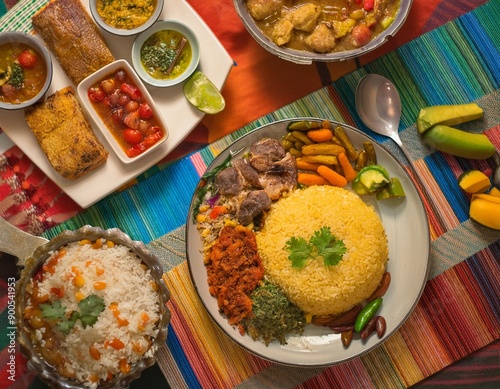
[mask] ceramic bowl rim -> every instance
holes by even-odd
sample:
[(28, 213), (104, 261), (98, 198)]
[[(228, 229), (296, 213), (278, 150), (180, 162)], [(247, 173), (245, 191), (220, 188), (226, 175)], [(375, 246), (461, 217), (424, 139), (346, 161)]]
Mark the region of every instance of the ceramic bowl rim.
[(164, 4), (164, 0), (156, 0), (156, 7), (153, 13), (149, 19), (143, 24), (133, 29), (121, 29), (113, 27), (106, 23), (101, 17), (97, 11), (97, 6), (96, 4), (97, 0), (89, 0), (89, 4), (90, 12), (94, 20), (100, 28), (114, 35), (121, 36), (130, 36), (138, 34), (146, 30), (152, 26), (158, 19), (163, 10)]
[(44, 59), (47, 69), (47, 76), (44, 84), (38, 94), (32, 98), (19, 104), (6, 103), (0, 102), (0, 109), (11, 110), (18, 110), (26, 108), (33, 105), (44, 97), (48, 90), (51, 84), (53, 76), (53, 67), (52, 58), (48, 50), (43, 43), (33, 36), (20, 31), (5, 31), (0, 33), (0, 44), (11, 42), (22, 42), (35, 47), (40, 53)]
[[(184, 23), (173, 19), (162, 19), (154, 23), (152, 27), (138, 35), (133, 42), (131, 54), (132, 62), (134, 68), (141, 79), (146, 83), (152, 86), (159, 87), (168, 87), (176, 85), (184, 81), (192, 75), (199, 65), (200, 59), (200, 46), (198, 38), (192, 29)], [(140, 60), (140, 50), (144, 42), (154, 33), (166, 29), (177, 31), (183, 34), (188, 40), (192, 49), (192, 59), (190, 64), (186, 70), (180, 75), (174, 79), (164, 80), (159, 80), (152, 77), (145, 71)]]

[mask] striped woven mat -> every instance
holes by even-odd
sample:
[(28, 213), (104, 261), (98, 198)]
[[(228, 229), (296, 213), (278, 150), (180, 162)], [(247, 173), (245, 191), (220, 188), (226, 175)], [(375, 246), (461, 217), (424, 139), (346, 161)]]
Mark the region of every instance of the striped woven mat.
[[(108, 227), (119, 226), (136, 239), (151, 242), (147, 245), (163, 262), (172, 298), (169, 304), (172, 316), (167, 346), (160, 352), (159, 365), (171, 386), (177, 388), (293, 388), (329, 387), (406, 388), (418, 382), (500, 337), (500, 264), (500, 232), (479, 227), (468, 219), (469, 198), (457, 188), (457, 177), (467, 169), (490, 171), (494, 168), (493, 161), (466, 160), (437, 152), (423, 146), (418, 137), (414, 122), (420, 108), (427, 105), (464, 103), (474, 101), (485, 109), (485, 118), (462, 127), (473, 132), (483, 132), (500, 149), (500, 65), (498, 17), (499, 1), (494, 0), (440, 28), (424, 35), (362, 68), (315, 92), (256, 121), (228, 136), (158, 172), (135, 186), (107, 198), (44, 234), (49, 239), (62, 230), (92, 224)], [(355, 360), (324, 369), (287, 367), (273, 364), (248, 353), (226, 337), (207, 315), (190, 280), (185, 253), (184, 225), (191, 197), (200, 176), (216, 155), (242, 135), (262, 125), (284, 118), (311, 116), (341, 121), (360, 128), (381, 143), (400, 160), (405, 159), (394, 144), (366, 128), (355, 113), (354, 92), (359, 79), (366, 73), (378, 73), (393, 81), (401, 95), (403, 107), (400, 136), (410, 151), (421, 183), (421, 192), (431, 225), (431, 271), (423, 295), (414, 312), (398, 332), (377, 349)], [(127, 206), (127, 217), (119, 212)]]

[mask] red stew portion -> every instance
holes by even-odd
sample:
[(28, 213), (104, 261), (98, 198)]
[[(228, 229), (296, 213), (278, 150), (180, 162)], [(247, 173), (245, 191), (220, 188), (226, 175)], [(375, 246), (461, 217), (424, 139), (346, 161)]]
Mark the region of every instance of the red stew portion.
[(7, 43), (0, 46), (0, 101), (6, 103), (19, 104), (29, 100), (36, 96), (40, 91), (45, 83), (47, 75), (47, 68), (42, 56), (37, 50), (26, 44), (22, 43)]
[(116, 140), (128, 156), (132, 158), (139, 155), (163, 138), (164, 133), (153, 113), (152, 109), (143, 97), (141, 92), (124, 69), (119, 69), (89, 88), (88, 96), (94, 108)]
[(257, 249), (257, 245), (254, 233), (242, 226), (232, 227), (226, 226), (221, 229), (220, 237), (211, 250), (207, 267), (209, 290), (212, 295), (217, 297), (218, 306), (220, 310), (226, 314), (231, 325), (238, 325), (241, 335), (245, 332), (240, 322), (244, 319), (252, 316), (252, 301), (249, 295), (260, 283), (264, 275), (264, 268)]

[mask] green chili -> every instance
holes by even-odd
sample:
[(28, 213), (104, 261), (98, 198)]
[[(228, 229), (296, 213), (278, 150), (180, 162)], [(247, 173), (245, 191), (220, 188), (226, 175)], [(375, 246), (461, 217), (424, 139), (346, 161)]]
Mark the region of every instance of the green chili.
[(382, 303), (382, 299), (383, 298), (379, 297), (365, 305), (359, 314), (356, 319), (354, 328), (356, 332), (361, 332), (367, 324), (370, 319), (375, 316), (375, 315)]

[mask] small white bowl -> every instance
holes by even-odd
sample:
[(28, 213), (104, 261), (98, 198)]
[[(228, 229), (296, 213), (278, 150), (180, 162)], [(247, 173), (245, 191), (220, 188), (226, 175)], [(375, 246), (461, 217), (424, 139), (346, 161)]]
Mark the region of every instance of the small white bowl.
[[(115, 153), (122, 162), (127, 164), (134, 162), (148, 154), (160, 146), (168, 137), (168, 131), (166, 123), (148, 91), (129, 63), (124, 58), (113, 62), (103, 67), (86, 78), (78, 85), (77, 90), (80, 100), (95, 123), (113, 149)], [(109, 76), (119, 69), (124, 69), (135, 85), (141, 92), (143, 101), (147, 102), (153, 113), (153, 114), (163, 131), (163, 137), (152, 146), (144, 151), (140, 154), (134, 157), (129, 157), (122, 148), (99, 115), (96, 111), (88, 95), (88, 90), (97, 83)]]
[[(172, 20), (161, 20), (156, 22), (153, 26), (146, 31), (138, 35), (135, 40), (132, 47), (132, 61), (134, 68), (143, 81), (153, 86), (160, 87), (168, 87), (179, 84), (188, 78), (197, 68), (200, 60), (200, 49), (198, 39), (192, 30), (186, 25), (180, 22)], [(190, 63), (184, 72), (177, 77), (172, 79), (157, 79), (148, 74), (141, 62), (140, 53), (143, 45), (147, 39), (155, 33), (164, 30), (171, 30), (179, 32), (187, 38), (192, 50), (192, 58)]]
[(153, 12), (150, 18), (143, 24), (133, 29), (126, 29), (116, 28), (106, 23), (99, 14), (97, 10), (97, 0), (89, 0), (90, 11), (92, 16), (97, 24), (104, 30), (115, 35), (122, 36), (129, 36), (138, 34), (144, 31), (154, 24), (159, 17), (163, 9), (164, 4), (164, 0), (156, 0), (156, 7)]
[(23, 43), (37, 50), (41, 55), (46, 66), (47, 72), (44, 84), (39, 92), (35, 96), (28, 100), (17, 104), (14, 103), (0, 102), (0, 109), (11, 110), (17, 110), (26, 108), (33, 105), (44, 97), (52, 82), (53, 72), (52, 59), (47, 49), (43, 43), (34, 37), (25, 33), (17, 31), (0, 32), (0, 45), (11, 43)]

